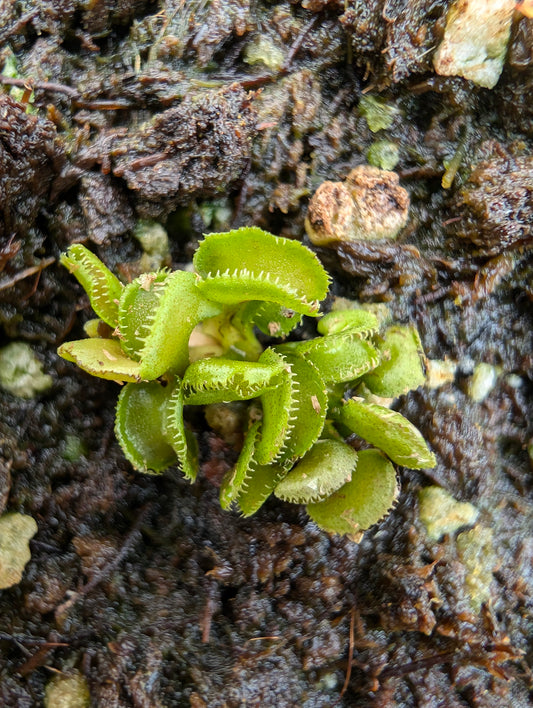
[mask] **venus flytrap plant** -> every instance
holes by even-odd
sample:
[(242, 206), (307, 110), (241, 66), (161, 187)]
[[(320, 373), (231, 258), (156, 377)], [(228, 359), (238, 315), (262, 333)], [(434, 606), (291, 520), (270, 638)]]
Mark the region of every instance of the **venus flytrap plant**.
[[(125, 383), (117, 404), (116, 435), (127, 458), (137, 470), (157, 473), (176, 463), (191, 482), (198, 473), (197, 440), (184, 421), (188, 406), (251, 400), (250, 422), (237, 463), (222, 479), (219, 501), (224, 510), (236, 505), (245, 517), (255, 513), (272, 493), (284, 501), (305, 504), (312, 519), (326, 531), (348, 535), (355, 539), (389, 511), (397, 495), (396, 473), (391, 461), (414, 468), (433, 467), (435, 460), (418, 430), (398, 413), (360, 398), (358, 391), (394, 397), (424, 383), (419, 336), (413, 328), (393, 326), (381, 332), (376, 317), (363, 309), (332, 312), (318, 320), (318, 336), (311, 340), (286, 342), (264, 348), (256, 335), (257, 330), (273, 338), (286, 338), (305, 316), (319, 317), (319, 303), (327, 293), (329, 277), (314, 254), (300, 243), (280, 238), (253, 227), (205, 237), (194, 257), (195, 273), (161, 271), (144, 274), (125, 287), (97, 258), (81, 245), (74, 245), (61, 258), (88, 293), (91, 304), (100, 319), (87, 325), (88, 339), (61, 345), (58, 353), (93, 375)], [(193, 332), (207, 336), (217, 354), (198, 359)], [(378, 449), (355, 451), (342, 436), (354, 433)]]

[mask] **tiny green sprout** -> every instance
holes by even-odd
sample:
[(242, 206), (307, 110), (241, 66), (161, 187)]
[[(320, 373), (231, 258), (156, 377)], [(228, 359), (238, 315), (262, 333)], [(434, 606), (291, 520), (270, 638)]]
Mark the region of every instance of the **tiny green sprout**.
[[(238, 508), (244, 517), (256, 513), (273, 492), (280, 500), (306, 505), (310, 517), (324, 530), (358, 539), (361, 533), (384, 517), (398, 494), (394, 463), (418, 469), (435, 465), (435, 459), (418, 430), (399, 413), (352, 395), (364, 389), (381, 396), (395, 397), (424, 384), (423, 353), (418, 334), (413, 327), (381, 326), (374, 315), (364, 310), (337, 310), (318, 319), (318, 337), (301, 341), (285, 341), (305, 316), (320, 317), (319, 304), (327, 294), (329, 277), (315, 255), (302, 244), (251, 227), (205, 236), (193, 258), (194, 272), (162, 270), (143, 274), (125, 286), (85, 247), (75, 243), (61, 259), (84, 288), (99, 319), (86, 323), (87, 339), (63, 344), (57, 352), (90, 374), (125, 384), (117, 403), (115, 433), (126, 457), (138, 471), (158, 473), (175, 464), (189, 481), (195, 481), (199, 468), (197, 439), (187, 423), (189, 407), (249, 400), (247, 431), (236, 464), (224, 475), (219, 492), (222, 509)], [(354, 433), (374, 447), (357, 453), (344, 438)], [(279, 341), (264, 347), (257, 332)]]

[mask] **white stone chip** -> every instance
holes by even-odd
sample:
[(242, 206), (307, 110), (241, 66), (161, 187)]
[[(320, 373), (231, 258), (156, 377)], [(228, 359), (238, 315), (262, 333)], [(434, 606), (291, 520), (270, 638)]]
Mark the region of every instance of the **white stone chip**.
[(433, 60), (435, 71), (439, 74), (449, 76), (461, 76), (489, 89), (495, 87), (502, 71), (511, 29), (512, 18), (516, 3), (512, 0), (456, 0), (449, 9), (443, 40), (437, 49)]
[(31, 516), (13, 512), (0, 516), (0, 589), (5, 589), (14, 586), (20, 582), (25, 567), (31, 557), (29, 546), (29, 541), (36, 533), (38, 529), (36, 522)]

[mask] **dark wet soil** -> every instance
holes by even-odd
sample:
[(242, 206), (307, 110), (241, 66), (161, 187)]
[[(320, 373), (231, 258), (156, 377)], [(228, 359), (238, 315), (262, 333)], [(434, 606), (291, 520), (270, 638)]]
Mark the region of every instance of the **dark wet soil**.
[[(436, 76), (430, 57), (442, 34), (449, 2), (438, 0), (255, 2), (248, 0), (135, 0), (19, 0), (0, 5), (0, 66), (4, 65), (0, 109), (0, 345), (13, 340), (29, 343), (54, 381), (49, 391), (24, 400), (0, 390), (0, 509), (32, 515), (40, 529), (30, 544), (32, 556), (20, 584), (0, 592), (0, 705), (12, 708), (42, 706), (45, 687), (58, 672), (84, 676), (94, 705), (108, 708), (165, 706), (388, 707), (527, 707), (532, 701), (533, 616), (532, 384), (533, 280), (533, 21), (517, 13), (503, 76), (490, 92), (466, 80)], [(303, 225), (310, 197), (323, 180), (341, 180), (356, 166), (367, 163), (367, 151), (376, 139), (393, 141), (400, 151), (396, 171), (412, 199), (408, 224), (396, 242), (361, 242), (317, 251), (333, 277), (332, 294), (387, 305), (396, 319), (417, 324), (429, 358), (458, 362), (453, 382), (419, 390), (398, 401), (397, 408), (420, 428), (439, 460), (429, 473), (400, 470), (401, 496), (391, 515), (356, 543), (320, 532), (300, 508), (273, 500), (247, 521), (219, 509), (217, 487), (236, 450), (209, 430), (201, 414), (192, 421), (201, 440), (202, 476), (192, 487), (174, 469), (160, 476), (141, 476), (127, 464), (112, 434), (117, 385), (90, 377), (55, 355), (59, 343), (82, 335), (82, 324), (91, 317), (87, 299), (57, 260), (69, 243), (82, 241), (125, 278), (137, 271), (141, 249), (133, 234), (139, 219), (155, 219), (168, 231), (173, 266), (187, 264), (202, 233), (251, 224), (307, 242)], [(435, 484), (481, 512), (475, 528), (484, 537), (473, 572), (454, 533), (431, 541), (419, 514), (418, 491)], [(370, 94), (393, 108), (390, 126), (373, 134), (358, 104)], [(468, 393), (473, 370), (481, 362), (497, 367), (497, 385), (478, 403)], [(460, 150), (463, 157), (450, 187), (441, 187), (446, 165)], [(15, 62), (17, 75), (8, 79), (5, 66)]]

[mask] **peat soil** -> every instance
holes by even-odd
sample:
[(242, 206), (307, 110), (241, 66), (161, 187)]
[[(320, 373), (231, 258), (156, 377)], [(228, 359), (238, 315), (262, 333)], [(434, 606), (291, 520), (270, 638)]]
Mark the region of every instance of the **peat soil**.
[[(48, 391), (27, 400), (0, 390), (0, 510), (30, 514), (39, 525), (21, 583), (0, 593), (0, 704), (9, 708), (40, 706), (52, 677), (75, 675), (86, 681), (93, 705), (108, 708), (167, 706), (386, 707), (527, 707), (532, 701), (533, 503), (532, 497), (533, 167), (533, 20), (516, 13), (503, 74), (492, 91), (460, 78), (436, 76), (432, 62), (450, 3), (443, 0), (299, 1), (235, 0), (12, 0), (0, 4), (0, 209), (0, 344), (27, 342), (54, 380)], [(172, 267), (187, 265), (202, 234), (250, 224), (308, 243), (303, 227), (309, 198), (324, 180), (342, 180), (378, 139), (394, 143), (399, 151), (396, 171), (411, 200), (409, 222), (396, 242), (360, 242), (317, 251), (333, 278), (332, 294), (386, 305), (397, 320), (417, 324), (429, 359), (456, 363), (454, 378), (397, 400), (396, 407), (420, 428), (439, 459), (436, 469), (424, 473), (400, 469), (401, 493), (395, 510), (357, 544), (319, 531), (300, 508), (272, 500), (251, 520), (219, 509), (217, 484), (236, 456), (236, 448), (210, 431), (201, 414), (191, 420), (201, 440), (202, 474), (193, 487), (175, 469), (156, 477), (133, 472), (112, 433), (117, 385), (92, 378), (56, 356), (57, 345), (80, 336), (91, 311), (83, 293), (57, 259), (71, 242), (83, 242), (126, 280), (140, 272), (142, 250), (133, 233), (150, 219), (167, 229)], [(466, 550), (455, 532), (432, 541), (420, 518), (419, 491), (432, 484), (480, 510)], [(495, 367), (496, 382), (482, 401), (469, 395), (473, 373), (481, 362)], [(376, 134), (369, 129), (368, 96), (384, 115), (385, 126)]]

